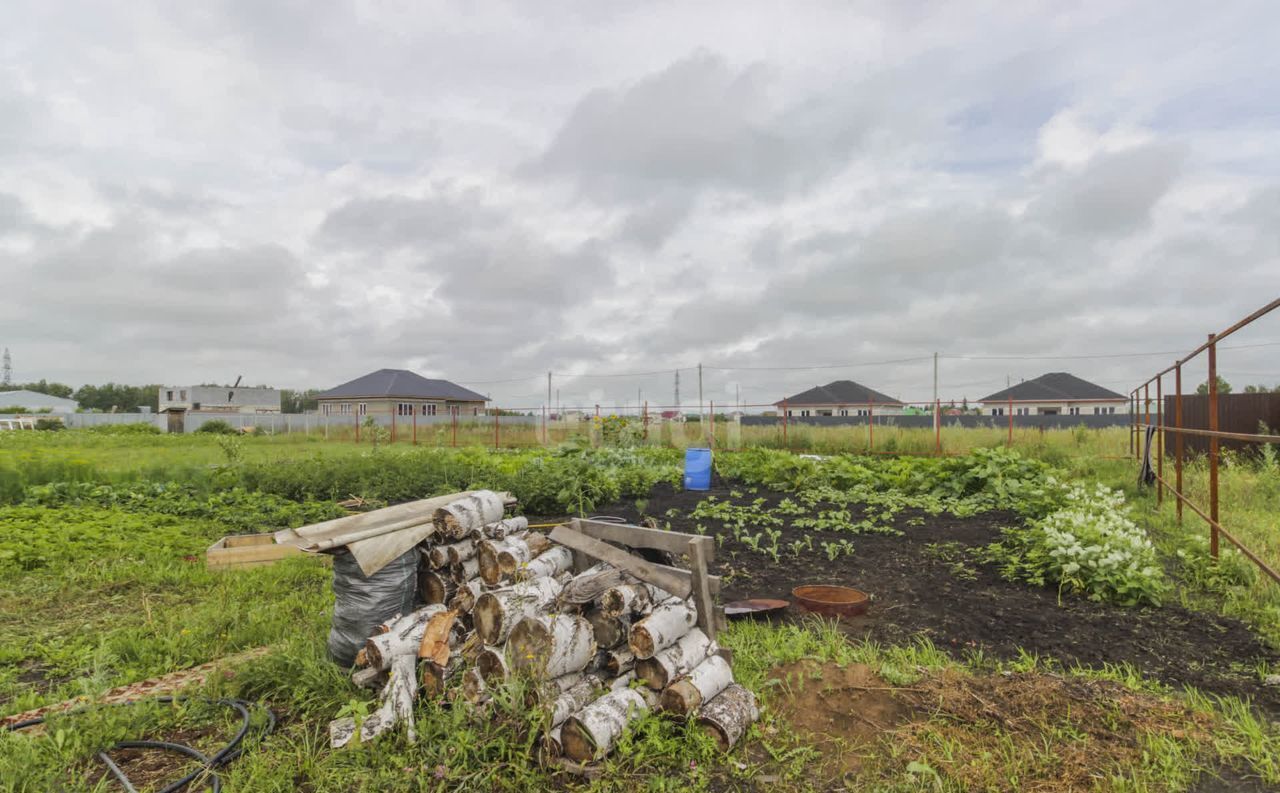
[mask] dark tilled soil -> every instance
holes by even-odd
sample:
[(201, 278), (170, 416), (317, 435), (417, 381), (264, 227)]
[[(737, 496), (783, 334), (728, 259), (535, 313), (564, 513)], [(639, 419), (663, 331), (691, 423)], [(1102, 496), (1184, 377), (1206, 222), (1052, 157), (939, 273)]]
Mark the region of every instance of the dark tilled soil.
[[(1146, 676), (1171, 685), (1191, 685), (1204, 691), (1250, 698), (1270, 717), (1280, 716), (1280, 691), (1261, 686), (1252, 670), (1258, 662), (1278, 658), (1239, 620), (1171, 605), (1158, 608), (1120, 608), (1021, 584), (1004, 581), (993, 567), (974, 561), (967, 549), (977, 549), (999, 539), (1001, 528), (1019, 520), (1013, 514), (989, 513), (966, 519), (901, 513), (896, 524), (904, 535), (865, 535), (784, 527), (780, 546), (814, 534), (814, 549), (795, 556), (784, 550), (779, 563), (732, 540), (731, 532), (717, 554), (714, 572), (728, 578), (721, 597), (725, 601), (754, 597), (792, 599), (791, 589), (802, 584), (823, 583), (853, 586), (871, 594), (874, 602), (866, 615), (842, 622), (848, 633), (887, 643), (904, 643), (923, 636), (956, 655), (978, 649), (992, 657), (1009, 660), (1024, 652), (1069, 665), (1130, 664)], [(597, 511), (636, 523), (649, 516), (677, 531), (693, 532), (696, 521), (685, 516), (709, 495), (745, 504), (763, 495), (771, 507), (783, 496), (762, 491), (731, 500), (728, 486), (705, 492), (687, 492), (660, 485), (646, 502), (622, 502)], [(854, 555), (828, 561), (821, 542), (850, 538), (857, 549)], [(798, 619), (801, 615), (794, 605), (783, 619)], [(722, 528), (711, 521), (701, 521), (714, 532)]]

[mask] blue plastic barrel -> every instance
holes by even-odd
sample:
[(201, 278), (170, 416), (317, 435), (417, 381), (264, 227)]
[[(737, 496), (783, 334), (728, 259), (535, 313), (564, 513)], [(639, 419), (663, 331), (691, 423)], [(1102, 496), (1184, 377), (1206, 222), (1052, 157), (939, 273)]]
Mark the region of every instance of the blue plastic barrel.
[(709, 490), (711, 486), (712, 452), (710, 448), (687, 448), (685, 457), (684, 486), (686, 490), (702, 491)]

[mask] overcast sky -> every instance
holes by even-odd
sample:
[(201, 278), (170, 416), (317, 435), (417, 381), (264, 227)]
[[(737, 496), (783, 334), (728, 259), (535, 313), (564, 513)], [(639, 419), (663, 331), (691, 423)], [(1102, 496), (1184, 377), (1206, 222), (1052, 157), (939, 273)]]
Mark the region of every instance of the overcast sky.
[[(1280, 10), (1268, 2), (1039, 3), (619, 3), (596, 0), (527, 3), (315, 2), (8, 2), (0, 45), (0, 345), (12, 350), (15, 379), (187, 383), (244, 380), (284, 387), (329, 387), (379, 367), (401, 367), (471, 385), (504, 405), (541, 406), (550, 369), (563, 404), (671, 402), (674, 368), (705, 364), (707, 399), (766, 403), (832, 379), (851, 378), (906, 400), (931, 397), (933, 352), (942, 353), (941, 397), (975, 399), (1020, 379), (1065, 370), (1120, 391), (1280, 293)], [(1280, 343), (1279, 313), (1235, 339), (1220, 364), (1232, 382), (1280, 382)], [(697, 401), (696, 372), (682, 372), (681, 398)], [(1153, 352), (1148, 358), (1029, 358)]]

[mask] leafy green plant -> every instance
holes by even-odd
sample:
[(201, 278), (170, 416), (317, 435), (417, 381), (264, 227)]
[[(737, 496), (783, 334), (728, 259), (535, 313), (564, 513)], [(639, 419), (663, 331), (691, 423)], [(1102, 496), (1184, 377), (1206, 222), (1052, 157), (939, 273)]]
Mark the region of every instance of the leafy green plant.
[(194, 432), (204, 434), (212, 434), (233, 435), (238, 434), (238, 430), (224, 419), (211, 419), (202, 423)]

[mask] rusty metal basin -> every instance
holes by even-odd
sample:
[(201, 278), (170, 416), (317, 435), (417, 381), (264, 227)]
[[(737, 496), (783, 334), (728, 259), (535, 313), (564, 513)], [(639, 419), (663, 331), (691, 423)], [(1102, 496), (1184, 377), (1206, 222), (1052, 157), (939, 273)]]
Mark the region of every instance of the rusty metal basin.
[(804, 585), (793, 589), (792, 593), (799, 604), (809, 612), (833, 617), (861, 615), (865, 613), (869, 605), (869, 596), (862, 591), (849, 587), (833, 585)]

